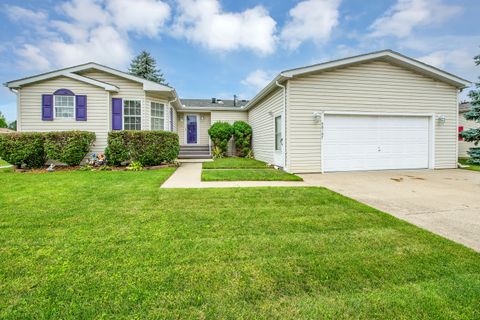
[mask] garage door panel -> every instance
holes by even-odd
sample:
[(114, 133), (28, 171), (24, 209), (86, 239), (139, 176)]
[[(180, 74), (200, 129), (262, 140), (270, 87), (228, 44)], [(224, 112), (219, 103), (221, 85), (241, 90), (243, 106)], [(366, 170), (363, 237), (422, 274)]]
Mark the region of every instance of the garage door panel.
[(323, 149), (324, 171), (382, 170), (391, 169), (405, 169), (428, 168), (429, 158), (429, 117), (388, 116), (366, 116), (344, 115), (325, 115)]

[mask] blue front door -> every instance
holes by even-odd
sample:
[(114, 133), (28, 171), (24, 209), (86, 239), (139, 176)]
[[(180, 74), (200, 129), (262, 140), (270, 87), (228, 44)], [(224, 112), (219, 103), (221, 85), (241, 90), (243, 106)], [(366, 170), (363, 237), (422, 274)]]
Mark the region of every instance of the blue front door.
[(190, 144), (196, 144), (197, 142), (197, 116), (195, 115), (187, 115), (186, 121), (187, 123), (187, 143)]

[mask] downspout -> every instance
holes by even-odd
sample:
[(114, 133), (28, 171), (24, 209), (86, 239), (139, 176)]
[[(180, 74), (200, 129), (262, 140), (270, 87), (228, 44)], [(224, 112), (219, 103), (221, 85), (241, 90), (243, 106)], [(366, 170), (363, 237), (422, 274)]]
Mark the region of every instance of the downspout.
[(9, 91), (14, 93), (16, 96), (16, 103), (17, 113), (17, 117), (16, 122), (17, 120), (17, 126), (16, 130), (19, 131), (21, 131), (21, 127), (20, 114), (21, 116), (20, 109), (20, 104), (19, 93), (17, 89), (9, 88)]
[[(172, 103), (176, 102), (178, 99), (178, 97), (174, 97), (176, 98), (170, 101), (168, 101), (169, 107), (172, 108)], [(174, 123), (173, 118), (172, 120), (171, 118), (172, 124)], [(173, 124), (172, 126), (172, 131), (173, 129)]]
[(283, 88), (283, 124), (284, 126), (283, 131), (284, 139), (283, 137), (284, 159), (284, 170), (288, 172), (287, 167), (287, 142), (286, 144), (287, 138), (287, 114), (286, 110), (287, 106), (286, 101), (287, 97), (286, 96), (286, 86), (279, 83), (278, 79), (275, 83), (278, 87)]

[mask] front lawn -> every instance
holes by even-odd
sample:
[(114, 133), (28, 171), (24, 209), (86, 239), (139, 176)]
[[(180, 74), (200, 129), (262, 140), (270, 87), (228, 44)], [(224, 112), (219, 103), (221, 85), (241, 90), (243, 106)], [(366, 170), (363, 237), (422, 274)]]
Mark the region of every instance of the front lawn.
[[(9, 166), (10, 166), (10, 164), (4, 160), (0, 158), (0, 167)], [(0, 168), (0, 173), (6, 172), (10, 172), (13, 171), (13, 168), (9, 167), (7, 168)]]
[(0, 167), (3, 166), (7, 166), (10, 164), (4, 160), (0, 158)]
[(230, 157), (217, 159), (211, 162), (204, 162), (202, 165), (204, 169), (233, 169), (254, 168), (266, 168), (267, 166), (265, 162), (260, 161), (253, 159), (244, 158), (236, 157)]
[(202, 170), (202, 181), (302, 181), (303, 179), (293, 174), (287, 173), (282, 170), (277, 170), (270, 168), (266, 169), (228, 169)]
[(470, 167), (463, 168), (461, 169), (465, 169), (475, 171), (480, 171), (480, 165), (475, 165), (469, 164), (467, 163), (467, 159), (459, 159), (459, 162), (463, 165), (467, 165)]
[(137, 172), (60, 172), (48, 174), (5, 174), (0, 176), (0, 319), (80, 319), (103, 318), (126, 319), (319, 319), (323, 318), (404, 319), (475, 319), (480, 317), (480, 254), (338, 194), (321, 188), (160, 189), (159, 185), (172, 173), (173, 169)]

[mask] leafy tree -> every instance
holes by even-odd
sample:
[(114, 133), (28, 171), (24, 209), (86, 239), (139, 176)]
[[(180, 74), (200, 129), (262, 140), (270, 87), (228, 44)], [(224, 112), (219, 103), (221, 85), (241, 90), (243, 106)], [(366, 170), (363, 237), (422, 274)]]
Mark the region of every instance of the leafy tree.
[(133, 59), (130, 65), (129, 72), (130, 74), (138, 76), (148, 80), (152, 81), (168, 86), (168, 84), (165, 79), (163, 74), (160, 69), (157, 69), (156, 61), (147, 51), (143, 50), (140, 54)]
[(9, 124), (8, 127), (8, 128), (12, 130), (17, 131), (17, 120), (15, 120)]
[(1, 111), (0, 112), (0, 128), (7, 128), (8, 126), (5, 116), (3, 115)]
[[(478, 147), (480, 140), (480, 127), (476, 127), (462, 132), (462, 135), (465, 141), (470, 142), (474, 142), (475, 147), (470, 148), (468, 152), (470, 156), (469, 163), (474, 164), (480, 164), (480, 147)], [(480, 124), (480, 81), (476, 85), (476, 90), (469, 91), (469, 96), (471, 100), (472, 109), (464, 114), (465, 119), (474, 121)], [(480, 65), (480, 55), (477, 55), (474, 59), (476, 66)]]

